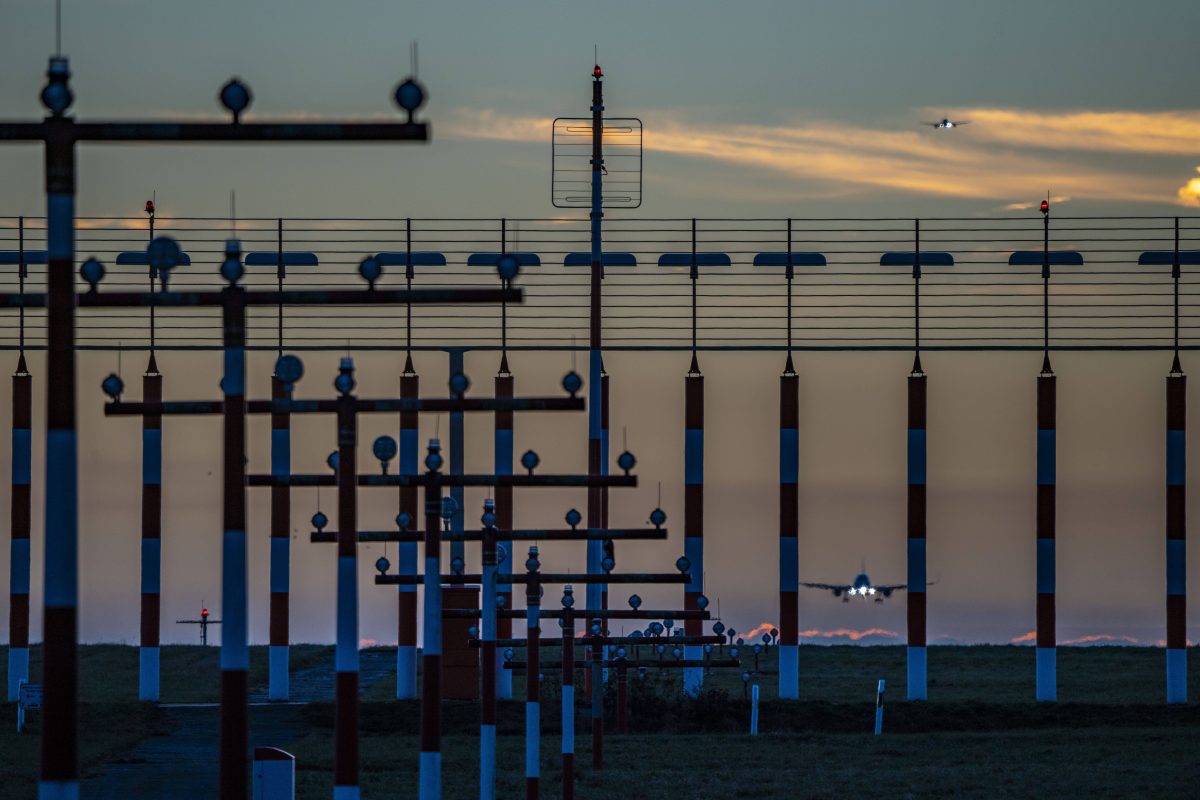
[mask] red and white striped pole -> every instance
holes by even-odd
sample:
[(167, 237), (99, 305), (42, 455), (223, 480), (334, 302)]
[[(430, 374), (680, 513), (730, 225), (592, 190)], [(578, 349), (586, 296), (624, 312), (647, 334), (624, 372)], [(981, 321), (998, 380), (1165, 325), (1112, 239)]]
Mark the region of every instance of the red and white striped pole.
[(783, 374), (780, 378), (780, 451), (779, 557), (780, 561), (779, 584), (780, 619), (778, 695), (780, 699), (791, 700), (799, 699), (798, 652), (799, 648), (798, 541), (798, 468), (799, 446), (798, 418), (799, 414), (798, 380), (789, 351)]
[(336, 678), (335, 693), (336, 706), (335, 723), (334, 800), (356, 800), (360, 797), (359, 776), (360, 767), (358, 734), (359, 688), (357, 551), (357, 415), (352, 358), (343, 357), (335, 386), (339, 393), (337, 404), (338, 455), (337, 472), (338, 501), (336, 642), (335, 663)]
[[(494, 412), (494, 473), (498, 476), (511, 476), (513, 472), (513, 412), (508, 410)], [(514, 495), (512, 486), (496, 486), (494, 490), (496, 504), (497, 530), (513, 530), (514, 511), (513, 506)], [(514, 392), (514, 378), (509, 369), (507, 358), (503, 356), (499, 371), (494, 380), (495, 398), (500, 399), (512, 399)], [(499, 699), (511, 699), (513, 694), (512, 671), (504, 668), (501, 655), (497, 655), (496, 683), (496, 694)], [(505, 609), (512, 609), (512, 584), (498, 581), (496, 595), (498, 604)], [(500, 576), (511, 576), (516, 552), (510, 543), (508, 554), (498, 565), (498, 571)], [(503, 617), (498, 620), (497, 627), (498, 638), (505, 639), (512, 638), (513, 623), (511, 618)]]
[[(700, 610), (698, 601), (703, 592), (704, 554), (704, 379), (699, 367), (697, 355), (697, 311), (698, 267), (696, 257), (696, 221), (693, 217), (691, 233), (692, 258), (690, 271), (691, 289), (692, 350), (690, 366), (685, 378), (685, 442), (684, 555), (690, 563), (690, 581), (684, 586), (684, 610)], [(703, 684), (703, 669), (691, 667), (683, 669), (683, 688), (687, 695), (698, 696)], [(698, 619), (688, 619), (684, 621), (685, 636), (702, 636), (702, 622)], [(686, 658), (699, 661), (702, 657), (700, 646), (686, 645)]]
[[(142, 415), (142, 474), (143, 480), (141, 514), (142, 531), (141, 550), (141, 601), (139, 667), (139, 701), (158, 701), (160, 694), (160, 611), (161, 555), (161, 513), (162, 415), (157, 412), (148, 412)], [(155, 357), (152, 350), (143, 380), (143, 401), (150, 403), (162, 402), (162, 377), (158, 370)]]
[(562, 644), (561, 717), (562, 783), (562, 800), (573, 800), (574, 796), (575, 683), (574, 675), (575, 667), (575, 627), (572, 609), (574, 604), (573, 587), (567, 584), (563, 589)]
[[(248, 637), (248, 560), (246, 526), (245, 430), (246, 414), (245, 381), (246, 309), (243, 289), (235, 284), (224, 289), (223, 316), (224, 371), (221, 383), (223, 394), (223, 502), (221, 696), (219, 770), (220, 797), (224, 800), (244, 800), (247, 796), (249, 760), (248, 677), (249, 660)], [(241, 246), (235, 238), (226, 242), (226, 260), (241, 259)]]
[(482, 590), (481, 595), (481, 635), (480, 662), (481, 666), (480, 741), (480, 800), (495, 800), (496, 760), (496, 684), (497, 658), (496, 635), (497, 610), (495, 601), (496, 591), (496, 567), (497, 555), (495, 501), (489, 497), (484, 503), (483, 523), (481, 541)]
[(441, 541), (441, 507), (442, 487), (439, 471), (443, 463), (439, 438), (430, 440), (425, 461), (427, 469), (425, 487), (425, 551), (423, 581), (424, 593), (424, 643), (422, 661), (421, 726), (420, 730), (421, 744), (419, 767), (419, 800), (441, 800), (441, 682), (442, 650)]
[(1056, 518), (1056, 378), (1051, 367), (1048, 348), (1049, 330), (1048, 288), (1050, 275), (1048, 243), (1049, 205), (1044, 200), (1041, 206), (1044, 223), (1043, 295), (1044, 303), (1044, 360), (1037, 382), (1037, 444), (1036, 574), (1037, 592), (1036, 623), (1036, 685), (1035, 696), (1038, 701), (1055, 701), (1057, 696), (1056, 657), (1056, 614), (1055, 610), (1056, 560), (1055, 526)]
[(798, 587), (798, 489), (799, 443), (798, 419), (799, 415), (798, 378), (792, 360), (792, 321), (793, 317), (792, 284), (794, 277), (794, 259), (792, 249), (792, 220), (788, 218), (786, 228), (786, 249), (785, 268), (786, 290), (787, 359), (780, 380), (780, 425), (779, 468), (780, 483), (779, 528), (780, 533), (779, 550), (780, 569), (779, 578), (780, 605), (779, 620), (779, 664), (778, 695), (780, 699), (790, 700), (799, 699), (798, 647), (799, 612)]
[(1166, 692), (1168, 703), (1186, 703), (1188, 699), (1186, 619), (1186, 416), (1187, 384), (1179, 359), (1179, 282), (1181, 275), (1179, 248), (1179, 220), (1176, 216), (1174, 223), (1174, 248), (1172, 269), (1174, 314), (1174, 359), (1167, 379), (1166, 510)]
[[(690, 564), (690, 582), (684, 585), (684, 610), (699, 610), (698, 598), (703, 594), (704, 474), (704, 378), (700, 371), (695, 350), (693, 350), (691, 363), (685, 379), (685, 440), (684, 553)], [(683, 670), (683, 688), (687, 695), (698, 696), (703, 684), (703, 668), (688, 667)], [(684, 622), (685, 636), (703, 636), (701, 619), (689, 619)], [(702, 647), (697, 645), (685, 645), (686, 659), (698, 661), (702, 659)]]
[(528, 573), (526, 596), (527, 607), (526, 704), (525, 769), (527, 800), (536, 800), (539, 796), (540, 766), (540, 606), (541, 584), (537, 577), (539, 566), (538, 547), (529, 547), (529, 556), (526, 562)]
[[(290, 656), (290, 551), (291, 529), (290, 517), (291, 491), (289, 485), (273, 485), (270, 490), (270, 601), (268, 698), (272, 701), (287, 701), (290, 694), (289, 666)], [(290, 412), (284, 411), (271, 413), (271, 470), (273, 476), (284, 478), (290, 476), (291, 460)], [(289, 399), (287, 388), (277, 375), (273, 375), (271, 381), (272, 400), (279, 401)]]
[[(75, 800), (79, 793), (78, 716), (78, 449), (76, 425), (75, 296), (75, 122), (63, 113), (66, 108), (54, 107), (45, 122), (45, 175), (47, 198), (47, 358), (46, 474), (44, 530), (43, 704), (39, 800)], [(51, 57), (43, 100), (67, 94), (70, 71), (66, 57)]]
[(907, 654), (907, 699), (911, 701), (927, 700), (927, 534), (927, 377), (920, 362), (920, 281), (921, 277), (920, 220), (914, 220), (915, 245), (913, 259), (914, 303), (914, 362), (907, 382), (908, 398), (907, 453), (907, 622), (908, 641)]
[[(397, 683), (396, 688), (396, 699), (416, 699), (417, 695), (417, 586), (400, 584), (398, 591)], [(418, 414), (414, 411), (405, 411), (400, 414), (399, 470), (401, 475), (417, 475), (419, 468)], [(416, 530), (419, 524), (417, 486), (399, 488), (399, 518), (408, 522), (407, 530)], [(417, 574), (418, 542), (401, 542), (398, 546), (398, 570), (400, 575), (413, 576)], [(401, 398), (415, 400), (419, 395), (419, 376), (415, 373), (409, 352), (400, 381)]]
[(17, 702), (20, 684), (29, 679), (29, 627), (31, 484), (31, 407), (31, 376), (28, 371), (23, 351), (12, 379), (12, 454), (10, 532), (10, 599), (7, 697), (9, 702)]

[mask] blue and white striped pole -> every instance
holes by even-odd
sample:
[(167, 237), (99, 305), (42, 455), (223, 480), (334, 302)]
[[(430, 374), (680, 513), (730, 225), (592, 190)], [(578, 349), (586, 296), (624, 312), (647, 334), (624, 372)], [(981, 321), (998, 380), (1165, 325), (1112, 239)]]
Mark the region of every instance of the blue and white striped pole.
[(425, 487), (425, 546), (423, 583), (424, 593), (421, 716), (420, 734), (421, 746), (419, 765), (419, 800), (440, 800), (442, 793), (441, 766), (441, 695), (442, 641), (441, 542), (442, 485), (439, 471), (443, 463), (439, 438), (432, 438), (429, 443), (425, 464), (427, 468)]

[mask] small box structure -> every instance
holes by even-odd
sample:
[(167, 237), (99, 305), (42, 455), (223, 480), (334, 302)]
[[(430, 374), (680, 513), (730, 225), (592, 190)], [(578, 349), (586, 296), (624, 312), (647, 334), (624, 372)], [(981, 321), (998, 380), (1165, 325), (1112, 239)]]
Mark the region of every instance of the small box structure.
[(295, 756), (275, 747), (255, 747), (253, 755), (253, 779), (252, 796), (253, 800), (295, 800)]
[(18, 688), (17, 730), (19, 734), (25, 730), (25, 716), (27, 710), (41, 709), (43, 696), (42, 685), (21, 681)]
[[(448, 699), (478, 700), (480, 684), (479, 649), (469, 646), (472, 638), (470, 629), (474, 623), (471, 619), (460, 617), (445, 617), (443, 624), (443, 679), (444, 697)], [(443, 609), (462, 609), (479, 610), (480, 587), (476, 586), (460, 587), (443, 587)]]

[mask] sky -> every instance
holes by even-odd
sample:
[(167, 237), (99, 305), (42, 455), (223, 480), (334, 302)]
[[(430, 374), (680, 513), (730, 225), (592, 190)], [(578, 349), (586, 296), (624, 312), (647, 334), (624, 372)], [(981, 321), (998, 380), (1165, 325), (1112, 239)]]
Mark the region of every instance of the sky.
[[(587, 114), (593, 46), (605, 71), (608, 114), (641, 117), (645, 126), (645, 205), (617, 217), (1027, 216), (1048, 191), (1062, 214), (1195, 214), (1200, 204), (1200, 111), (1190, 104), (1200, 6), (1193, 2), (1057, 2), (771, 2), (439, 3), (211, 2), (199, 4), (64, 1), (63, 36), (79, 118), (220, 118), (215, 92), (233, 74), (245, 80), (256, 98), (245, 119), (305, 116), (398, 118), (390, 90), (411, 71), (410, 42), (419, 42), (419, 76), (430, 97), (418, 117), (432, 124), (433, 142), (412, 146), (238, 148), (91, 146), (80, 149), (79, 214), (136, 216), (152, 191), (162, 216), (225, 216), (234, 189), (240, 216), (550, 216), (550, 120)], [(930, 640), (1018, 641), (1033, 628), (1033, 354), (943, 355), (930, 357), (930, 506)], [(1153, 644), (1162, 638), (1162, 355), (1102, 353), (1060, 357), (1060, 633), (1064, 640), (1098, 636)], [(801, 577), (817, 581), (849, 581), (863, 560), (876, 581), (903, 580), (904, 354), (813, 354), (802, 356)], [(708, 383), (708, 591), (739, 630), (775, 621), (775, 356), (706, 355)], [(136, 642), (137, 455), (134, 435), (83, 402), (83, 638)], [(164, 621), (184, 617), (219, 595), (218, 497), (214, 430), (195, 422), (167, 433)], [(645, 482), (614, 510), (614, 523), (640, 525), (662, 489), (664, 509), (681, 522), (683, 354), (613, 355), (614, 425), (631, 429)], [(0, 0), (0, 118), (34, 118), (55, 31), (50, 3)], [(297, 497), (293, 618), (296, 640), (331, 641), (333, 560), (302, 540), (316, 498)], [(814, 592), (803, 596), (801, 626), (819, 639), (903, 640), (903, 603), (845, 605)], [(41, 154), (35, 146), (0, 147), (0, 215), (43, 213)], [(517, 428), (547, 460), (577, 469), (583, 462), (584, 422), (540, 419)], [(211, 392), (218, 364), (214, 354), (162, 356), (169, 397)], [(394, 603), (387, 590), (363, 586), (363, 639), (394, 641)], [(395, 357), (359, 354), (360, 382), (381, 394), (394, 390)], [(517, 365), (519, 384), (553, 389), (564, 364), (528, 354)], [(517, 520), (550, 525), (578, 497), (521, 500)], [(674, 532), (671, 546), (630, 546), (623, 566), (671, 563), (680, 548)], [(484, 470), (490, 459), (488, 420), (468, 426), (468, 462)], [(255, 498), (251, 569), (266, 570), (265, 498)], [(82, 357), (80, 386), (93, 387), (114, 365), (110, 353)], [(252, 637), (266, 641), (265, 577), (252, 594)], [(319, 469), (328, 431), (313, 422), (307, 464)], [(430, 386), (443, 387), (445, 364), (431, 354), (418, 363)], [(467, 363), (479, 387), (495, 369), (494, 356), (477, 355)], [(307, 358), (310, 375), (334, 374), (336, 353)], [(948, 133), (919, 125), (945, 116), (972, 123)], [(265, 464), (265, 432), (252, 428), (251, 463)], [(269, 360), (254, 363), (251, 386), (265, 394)], [(391, 519), (384, 501), (364, 500), (365, 518)], [(364, 584), (379, 549), (363, 548)], [(193, 636), (165, 623), (166, 642)], [(564, 569), (572, 563), (568, 550), (551, 549)]]

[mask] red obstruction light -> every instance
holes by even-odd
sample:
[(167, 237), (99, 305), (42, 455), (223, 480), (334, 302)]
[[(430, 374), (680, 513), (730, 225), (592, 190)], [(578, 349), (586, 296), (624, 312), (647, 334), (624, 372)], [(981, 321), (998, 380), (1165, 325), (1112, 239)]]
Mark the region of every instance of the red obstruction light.
[(155, 212), (155, 206), (153, 200), (147, 200), (145, 204), (144, 211), (147, 215), (153, 215)]
[(201, 614), (202, 618), (207, 618), (209, 615), (209, 611), (207, 608), (203, 608)]
[(603, 73), (601, 68), (598, 64), (594, 66), (593, 74), (595, 78), (603, 77)]
[(1049, 204), (1048, 200), (1042, 200), (1040, 205), (1040, 209), (1043, 214), (1048, 214), (1049, 208)]

